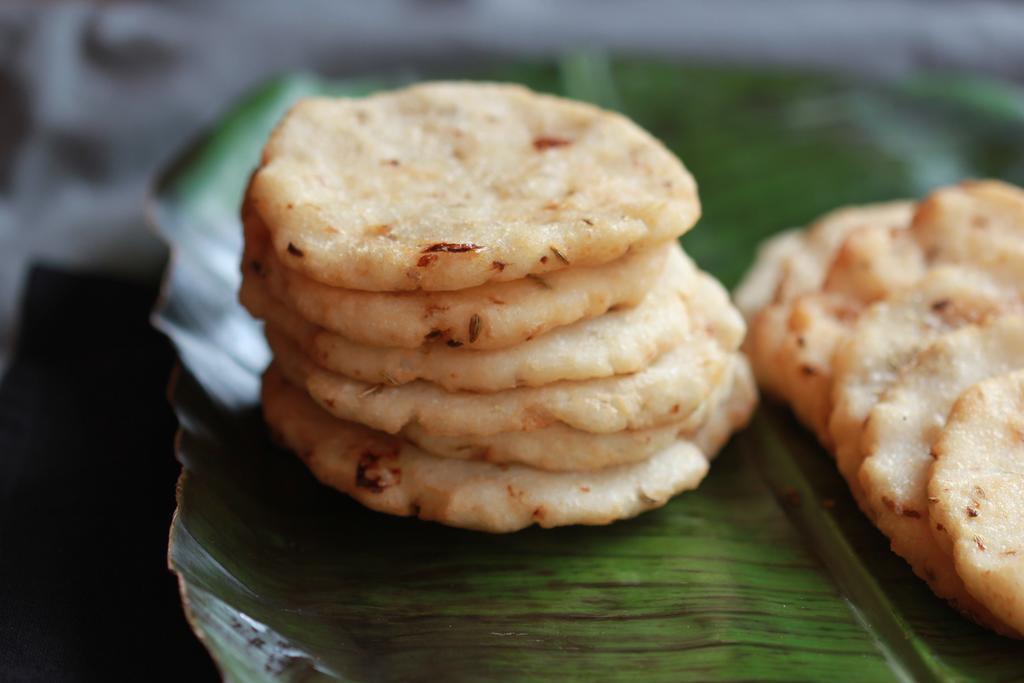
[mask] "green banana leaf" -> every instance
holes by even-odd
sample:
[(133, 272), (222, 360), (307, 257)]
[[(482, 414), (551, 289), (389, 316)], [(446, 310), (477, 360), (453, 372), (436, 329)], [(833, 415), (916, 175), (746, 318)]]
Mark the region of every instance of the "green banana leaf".
[[(399, 77), (341, 83), (292, 75), (270, 83), (240, 103), (160, 180), (152, 204), (153, 219), (174, 253), (156, 323), (175, 342), (182, 362), (170, 395), (181, 422), (177, 453), (183, 465), (168, 554), (189, 620), (227, 679), (240, 681), (687, 680), (1009, 680), (1024, 677), (1024, 646), (976, 628), (934, 597), (856, 510), (828, 457), (782, 408), (767, 405), (721, 455), (700, 490), (680, 496), (662, 509), (611, 526), (538, 530), (492, 536), (376, 514), (317, 484), (296, 459), (270, 444), (257, 407), (258, 376), (269, 356), (256, 325), (235, 302), (241, 241), (238, 208), (244, 183), (275, 120), (299, 96), (328, 93), (359, 94), (403, 83)], [(1024, 97), (1006, 85), (962, 79), (929, 79), (879, 86), (804, 74), (695, 66), (582, 54), (557, 62), (524, 64), (457, 74), (428, 74), (513, 81), (620, 109), (677, 151), (699, 180), (706, 215), (683, 243), (699, 263), (731, 287), (747, 267), (761, 238), (842, 204), (921, 195), (933, 186), (971, 176), (994, 176), (1024, 182)]]

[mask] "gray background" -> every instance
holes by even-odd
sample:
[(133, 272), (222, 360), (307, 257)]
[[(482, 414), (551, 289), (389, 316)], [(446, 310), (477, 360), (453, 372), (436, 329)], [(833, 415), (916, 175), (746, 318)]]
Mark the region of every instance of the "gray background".
[(873, 78), (895, 78), (921, 69), (990, 75), (1024, 84), (1024, 5), (1005, 2), (842, 2), (838, 0), (721, 0), (716, 2), (563, 0), (284, 1), (272, 3), (229, 1), (218, 2), (108, 3), (7, 3), (0, 6), (0, 368), (11, 350), (18, 301), (28, 263), (41, 262), (147, 280), (157, 278), (165, 253), (144, 223), (144, 202), (151, 178), (182, 144), (211, 122), (242, 92), (273, 74), (298, 69), (343, 76), (398, 68), (416, 68), (557, 53), (579, 47), (605, 47), (614, 51), (666, 55), (681, 59), (836, 70)]

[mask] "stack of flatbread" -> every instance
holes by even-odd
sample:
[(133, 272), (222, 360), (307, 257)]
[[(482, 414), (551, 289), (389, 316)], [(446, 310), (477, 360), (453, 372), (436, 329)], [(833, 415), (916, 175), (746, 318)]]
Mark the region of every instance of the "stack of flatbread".
[(359, 99), (308, 99), (297, 103), (273, 132), (245, 196), (242, 303), (264, 323), (274, 359), (263, 380), (265, 420), (320, 480), (376, 510), (493, 532), (512, 531), (529, 525), (604, 524), (662, 505), (674, 494), (696, 487), (728, 435), (747, 420), (757, 397), (749, 368), (739, 349), (746, 326), (719, 283), (697, 269), (676, 242), (697, 220), (700, 210), (695, 182), (676, 157), (627, 118), (587, 105), (498, 84), (433, 83)]
[(1024, 261), (1024, 190), (1000, 182), (984, 181), (940, 189), (917, 204), (903, 202), (843, 209), (825, 216), (806, 230), (785, 232), (763, 245), (758, 261), (735, 295), (751, 326), (747, 347), (759, 383), (767, 392), (788, 402), (798, 416), (831, 451), (859, 506), (890, 539), (892, 546), (937, 593), (980, 623), (1009, 636), (1024, 635), (1024, 405)]

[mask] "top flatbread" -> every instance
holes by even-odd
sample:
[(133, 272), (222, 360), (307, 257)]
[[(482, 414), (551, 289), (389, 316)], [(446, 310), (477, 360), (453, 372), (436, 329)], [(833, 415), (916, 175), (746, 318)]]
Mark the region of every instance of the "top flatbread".
[(650, 135), (623, 116), (590, 105), (535, 93), (516, 85), (441, 82), (421, 85), (359, 99), (309, 98), (297, 103), (273, 132), (251, 186), (251, 200), (271, 231), (274, 248), (286, 265), (328, 285), (373, 291), (454, 290), (577, 266), (594, 266), (681, 235), (697, 221), (700, 210), (695, 181), (678, 159)]

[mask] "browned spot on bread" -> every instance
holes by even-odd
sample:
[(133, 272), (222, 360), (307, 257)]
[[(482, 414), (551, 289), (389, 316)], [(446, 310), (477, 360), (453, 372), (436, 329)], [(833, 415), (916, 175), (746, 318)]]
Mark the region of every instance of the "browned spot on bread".
[(293, 243), (289, 242), (287, 246), (287, 252), (292, 255), (296, 257), (300, 258), (304, 257), (304, 252), (300, 249)]
[(567, 146), (573, 143), (569, 140), (562, 138), (547, 136), (543, 136), (534, 139), (532, 144), (535, 150), (540, 151)]
[(422, 253), (459, 253), (480, 251), (483, 247), (472, 243), (436, 243), (423, 249)]
[(417, 264), (418, 267), (425, 267), (436, 261), (438, 257), (436, 254), (424, 254), (418, 259)]
[(507, 264), (503, 262), (499, 261), (492, 261), (491, 268), (500, 272), (504, 270)]

